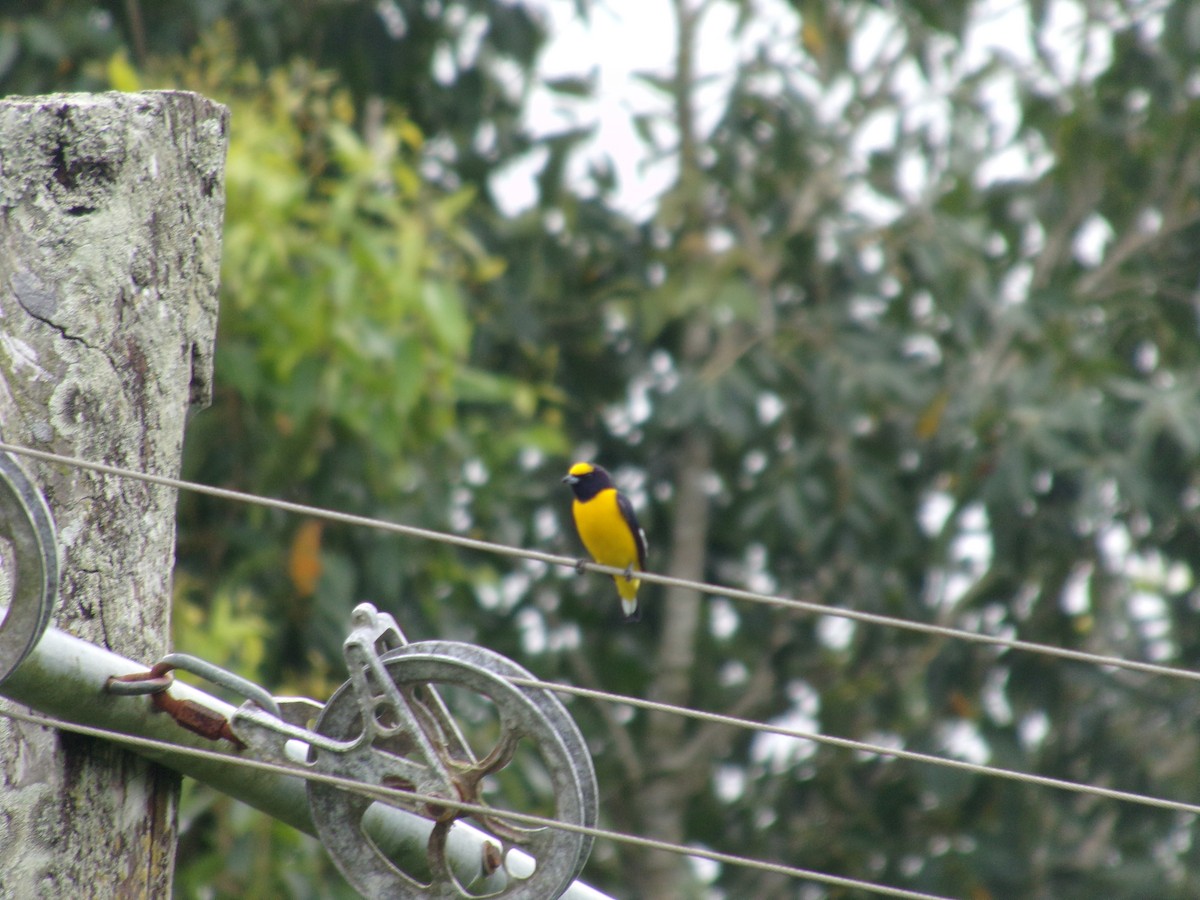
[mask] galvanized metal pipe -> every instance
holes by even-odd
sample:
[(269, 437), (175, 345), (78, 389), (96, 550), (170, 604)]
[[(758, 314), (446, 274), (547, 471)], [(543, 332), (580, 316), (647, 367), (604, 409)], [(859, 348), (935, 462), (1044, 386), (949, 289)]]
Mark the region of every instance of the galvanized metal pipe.
[[(205, 750), (229, 750), (229, 762), (158, 749), (131, 747), (134, 752), (219, 790), (308, 834), (316, 834), (309, 812), (305, 779), (239, 766), (236, 752), (225, 741), (223, 747), (180, 727), (172, 718), (155, 710), (148, 696), (116, 696), (104, 690), (109, 677), (144, 672), (148, 667), (50, 627), (23, 663), (0, 686), (0, 696), (66, 721)], [(407, 871), (418, 872), (425, 868), (426, 848), (432, 825), (426, 818), (377, 803), (363, 822), (372, 842)], [(460, 881), (467, 884), (481, 877), (485, 835), (467, 823), (457, 822), (451, 832), (446, 851)], [(193, 701), (231, 720), (235, 707), (177, 679), (170, 689), (173, 697)], [(563, 896), (569, 900), (612, 900), (600, 892), (577, 880)]]

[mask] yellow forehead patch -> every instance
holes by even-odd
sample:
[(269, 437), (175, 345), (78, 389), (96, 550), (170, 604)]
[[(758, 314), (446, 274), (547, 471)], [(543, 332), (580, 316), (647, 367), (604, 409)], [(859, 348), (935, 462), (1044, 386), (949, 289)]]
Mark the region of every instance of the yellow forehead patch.
[(571, 476), (581, 477), (589, 474), (594, 471), (594, 467), (591, 463), (585, 462), (577, 462), (571, 466), (567, 474)]

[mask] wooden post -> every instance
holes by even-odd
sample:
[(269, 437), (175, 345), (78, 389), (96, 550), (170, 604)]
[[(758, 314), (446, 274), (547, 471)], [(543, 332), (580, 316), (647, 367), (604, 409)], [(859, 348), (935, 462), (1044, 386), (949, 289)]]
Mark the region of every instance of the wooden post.
[[(190, 406), (208, 403), (216, 314), (228, 110), (198, 95), (178, 92), (9, 98), (0, 102), (0, 436), (11, 442), (160, 474), (178, 475), (185, 417)], [(0, 895), (15, 897), (169, 897), (175, 852), (177, 777), (109, 744), (19, 724), (0, 716)], [(133, 659), (151, 662), (168, 649), (176, 497), (168, 489), (25, 460), (54, 513), (62, 557), (61, 598), (54, 625)]]

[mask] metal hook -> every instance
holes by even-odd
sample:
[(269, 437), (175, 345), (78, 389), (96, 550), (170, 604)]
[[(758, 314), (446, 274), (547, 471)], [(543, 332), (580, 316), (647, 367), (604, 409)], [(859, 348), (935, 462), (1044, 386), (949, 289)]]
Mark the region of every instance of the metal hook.
[(41, 639), (50, 623), (57, 602), (59, 573), (59, 562), (55, 528), (50, 511), (37, 487), (13, 457), (5, 452), (0, 452), (0, 536), (6, 537), (12, 546), (15, 565), (11, 601), (0, 627), (0, 683), (7, 679), (22, 663)]

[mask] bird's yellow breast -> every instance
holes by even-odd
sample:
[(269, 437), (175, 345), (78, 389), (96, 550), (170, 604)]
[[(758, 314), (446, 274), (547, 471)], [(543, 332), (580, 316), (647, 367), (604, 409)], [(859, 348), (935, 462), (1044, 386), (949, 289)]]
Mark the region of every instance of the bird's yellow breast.
[(573, 502), (573, 514), (580, 538), (589, 553), (597, 563), (622, 568), (632, 565), (638, 568), (638, 555), (635, 537), (617, 505), (617, 490), (609, 488), (583, 503), (577, 499)]

